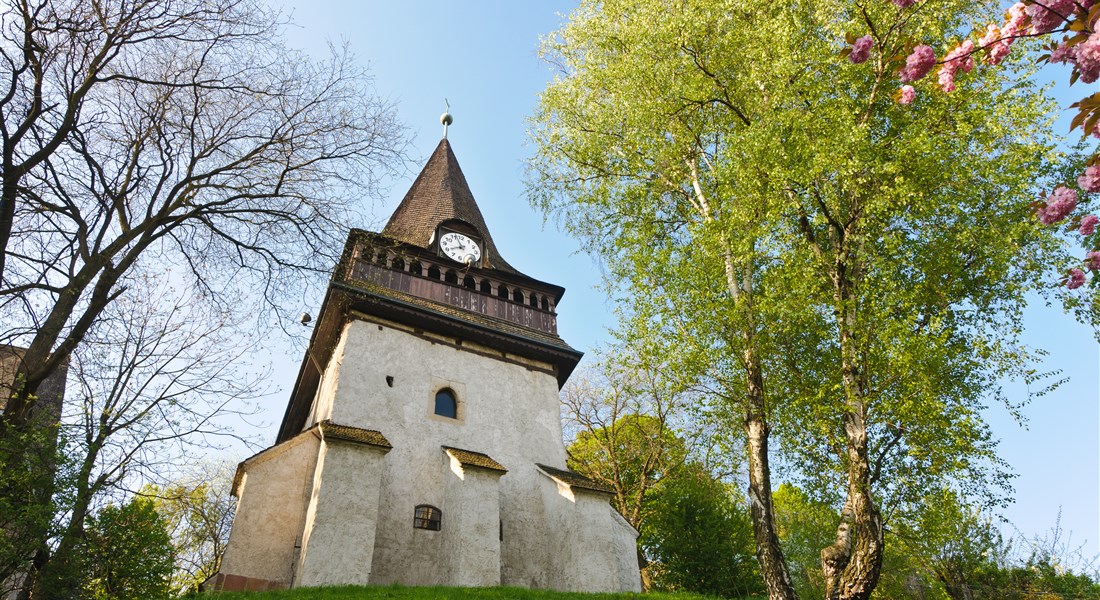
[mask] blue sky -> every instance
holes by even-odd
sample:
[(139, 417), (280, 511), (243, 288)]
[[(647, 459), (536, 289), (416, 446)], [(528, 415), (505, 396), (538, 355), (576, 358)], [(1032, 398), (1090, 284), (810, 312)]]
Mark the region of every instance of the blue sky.
[[(608, 341), (607, 328), (613, 325), (611, 309), (599, 288), (602, 274), (595, 261), (577, 252), (577, 245), (528, 205), (523, 193), (523, 161), (532, 151), (526, 144), (526, 117), (532, 113), (538, 94), (553, 77), (552, 68), (537, 59), (538, 38), (558, 28), (576, 3), (556, 1), (492, 2), (298, 0), (281, 3), (296, 24), (287, 30), (288, 45), (322, 55), (328, 43), (347, 42), (359, 61), (370, 66), (378, 92), (394, 101), (401, 117), (416, 135), (416, 153), (425, 160), (443, 133), (438, 119), (447, 98), (455, 119), (448, 136), (498, 247), (509, 262), (532, 277), (564, 286), (568, 290), (558, 310), (561, 337), (585, 352)], [(990, 407), (988, 420), (1002, 442), (1001, 453), (1019, 475), (1015, 482), (1016, 502), (1003, 513), (1024, 535), (1042, 534), (1053, 526), (1060, 507), (1063, 526), (1089, 555), (1100, 553), (1100, 354), (1090, 332), (1054, 307), (1034, 306), (1028, 311), (1025, 322), (1030, 344), (1051, 351), (1046, 368), (1061, 369), (1070, 382), (1026, 408), (1027, 428), (1020, 428), (1002, 408)], [(277, 382), (281, 390), (263, 400), (264, 441), (269, 443), (281, 418), (300, 356), (278, 357)], [(404, 180), (395, 181), (385, 201), (363, 207), (374, 221), (354, 225), (377, 230), (401, 199), (422, 163), (421, 159)], [(1007, 387), (1012, 399), (1019, 402), (1026, 391), (1015, 385)], [(321, 294), (302, 309), (316, 314)]]

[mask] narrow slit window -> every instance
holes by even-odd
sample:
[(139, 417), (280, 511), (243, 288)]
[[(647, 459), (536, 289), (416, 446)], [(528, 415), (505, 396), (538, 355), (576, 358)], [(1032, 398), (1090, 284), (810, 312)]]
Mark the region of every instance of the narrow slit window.
[(419, 505), (415, 507), (414, 518), (414, 528), (436, 531), (441, 530), (441, 510), (431, 505)]
[(434, 413), (437, 415), (454, 419), (457, 418), (457, 400), (453, 391), (449, 389), (442, 389), (436, 393), (435, 400), (435, 406)]

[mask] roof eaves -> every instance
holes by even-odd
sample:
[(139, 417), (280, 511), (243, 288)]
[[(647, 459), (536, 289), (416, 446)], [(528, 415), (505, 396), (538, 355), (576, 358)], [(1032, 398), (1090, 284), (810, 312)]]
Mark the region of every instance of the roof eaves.
[(442, 447), (445, 452), (460, 463), (464, 467), (472, 467), (485, 469), (499, 472), (506, 473), (507, 469), (502, 465), (484, 453), (456, 448), (444, 445)]
[(609, 487), (597, 482), (574, 471), (559, 469), (542, 464), (536, 462), (536, 466), (549, 476), (559, 482), (575, 490), (577, 489), (607, 494), (614, 494), (614, 491)]

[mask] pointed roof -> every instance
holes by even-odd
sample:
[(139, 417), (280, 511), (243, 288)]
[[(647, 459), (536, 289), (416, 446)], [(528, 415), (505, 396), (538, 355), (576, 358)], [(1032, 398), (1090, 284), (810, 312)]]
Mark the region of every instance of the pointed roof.
[(500, 255), (489, 233), (487, 226), (448, 141), (445, 137), (439, 144), (382, 231), (383, 236), (424, 248), (429, 247), (437, 227), (441, 222), (453, 219), (464, 221), (478, 230), (483, 238), (486, 250), (487, 267), (511, 273), (518, 273)]

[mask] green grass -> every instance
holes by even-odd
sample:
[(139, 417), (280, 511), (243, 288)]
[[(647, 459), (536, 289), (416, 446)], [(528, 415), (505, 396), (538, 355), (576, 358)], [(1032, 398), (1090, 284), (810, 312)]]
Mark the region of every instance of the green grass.
[(649, 593), (645, 594), (611, 593), (590, 594), (558, 592), (507, 587), (472, 588), (382, 586), (341, 586), (337, 587), (303, 588), (270, 592), (247, 592), (211, 594), (210, 598), (220, 600), (412, 600), (614, 600), (633, 599), (656, 600), (705, 600), (712, 597), (686, 593)]

